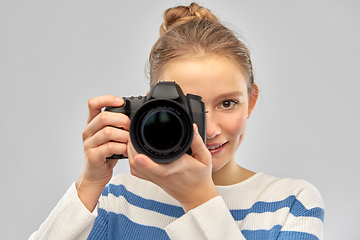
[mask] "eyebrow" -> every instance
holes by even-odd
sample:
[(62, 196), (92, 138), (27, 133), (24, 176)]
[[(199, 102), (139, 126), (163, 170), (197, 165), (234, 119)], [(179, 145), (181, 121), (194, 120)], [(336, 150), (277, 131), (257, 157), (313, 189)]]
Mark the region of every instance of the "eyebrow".
[(243, 97), (244, 95), (244, 93), (240, 91), (235, 91), (233, 92), (229, 92), (223, 93), (219, 95), (218, 94), (215, 98), (216, 100), (225, 99), (237, 97)]

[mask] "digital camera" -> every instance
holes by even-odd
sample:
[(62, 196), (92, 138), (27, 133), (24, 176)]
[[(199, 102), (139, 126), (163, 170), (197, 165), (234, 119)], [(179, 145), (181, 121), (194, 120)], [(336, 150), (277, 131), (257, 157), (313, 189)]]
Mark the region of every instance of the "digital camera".
[[(199, 133), (205, 144), (206, 138), (206, 117), (205, 106), (200, 96), (191, 94), (184, 95), (179, 85), (171, 81), (161, 81), (153, 87), (148, 95), (135, 97), (124, 97), (124, 104), (120, 107), (106, 107), (105, 111), (121, 113), (125, 114), (131, 119), (129, 132), (132, 143), (136, 151), (146, 155), (152, 159), (155, 163), (169, 163), (176, 160), (186, 153), (192, 154), (190, 146), (193, 138), (193, 123), (197, 124)], [(109, 159), (121, 159), (126, 158), (122, 155), (112, 155)]]

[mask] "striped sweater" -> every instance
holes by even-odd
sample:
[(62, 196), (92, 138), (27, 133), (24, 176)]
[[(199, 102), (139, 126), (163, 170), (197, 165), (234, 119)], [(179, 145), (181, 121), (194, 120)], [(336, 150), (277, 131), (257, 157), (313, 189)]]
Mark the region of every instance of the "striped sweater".
[(92, 213), (88, 212), (79, 199), (73, 184), (37, 232), (32, 235), (29, 239), (163, 239), (225, 239), (323, 239), (323, 226), (324, 208), (321, 196), (315, 187), (305, 181), (285, 178), (281, 179), (266, 175), (258, 172), (252, 177), (240, 183), (229, 186), (217, 186), (219, 196), (190, 211), (185, 214), (179, 203), (157, 186), (147, 181), (142, 180), (127, 174), (122, 174), (114, 177), (104, 190), (97, 207)]

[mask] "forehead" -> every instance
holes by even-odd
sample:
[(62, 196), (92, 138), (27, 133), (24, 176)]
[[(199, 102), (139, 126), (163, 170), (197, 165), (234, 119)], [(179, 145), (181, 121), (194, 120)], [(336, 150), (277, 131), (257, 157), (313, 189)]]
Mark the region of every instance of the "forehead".
[(181, 87), (185, 94), (190, 93), (202, 96), (204, 100), (221, 95), (223, 95), (227, 93), (240, 92), (244, 95), (247, 94), (247, 82), (245, 76), (235, 61), (227, 57), (216, 55), (209, 55), (211, 56), (191, 57), (181, 58), (172, 60), (167, 64), (162, 72), (160, 80), (164, 80), (175, 81)]

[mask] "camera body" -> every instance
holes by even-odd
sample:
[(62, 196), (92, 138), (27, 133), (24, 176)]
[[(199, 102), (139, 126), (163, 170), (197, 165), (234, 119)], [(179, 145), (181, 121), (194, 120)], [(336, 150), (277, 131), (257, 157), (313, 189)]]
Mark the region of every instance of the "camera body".
[[(186, 153), (191, 154), (191, 150), (190, 146), (193, 138), (193, 123), (197, 124), (199, 133), (205, 144), (206, 138), (206, 117), (205, 106), (200, 96), (191, 94), (184, 95), (179, 85), (171, 81), (161, 81), (154, 86), (148, 95), (135, 97), (124, 97), (124, 104), (120, 107), (106, 107), (104, 111), (123, 113), (131, 119), (129, 132), (132, 143), (135, 149), (138, 153), (142, 153), (150, 157), (154, 162), (161, 163), (169, 163), (176, 160)], [(126, 158), (122, 155), (113, 155), (108, 159), (121, 159)]]

